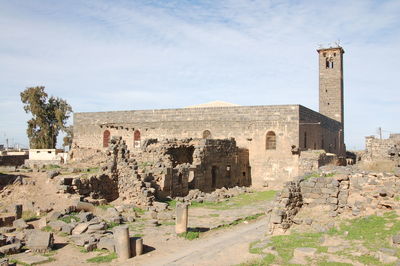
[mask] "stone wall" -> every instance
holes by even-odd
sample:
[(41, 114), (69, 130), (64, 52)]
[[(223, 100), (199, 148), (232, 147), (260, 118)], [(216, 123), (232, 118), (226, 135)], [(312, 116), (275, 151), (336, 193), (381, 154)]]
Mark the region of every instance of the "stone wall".
[(394, 159), (394, 154), (392, 154), (397, 148), (397, 158), (400, 152), (400, 138), (399, 134), (391, 134), (388, 139), (379, 139), (372, 136), (366, 137), (366, 148), (365, 152), (362, 157), (362, 160), (368, 161), (377, 160), (387, 160)]
[(23, 165), (26, 159), (28, 159), (28, 155), (4, 155), (0, 156), (0, 166), (19, 166)]
[[(351, 167), (343, 168), (338, 167), (331, 170), (321, 170), (315, 173), (299, 177), (294, 181), (286, 183), (285, 187), (277, 197), (275, 203), (268, 211), (270, 215), (270, 221), (268, 229), (269, 233), (276, 231), (283, 231), (287, 229), (294, 223), (298, 222), (296, 216), (301, 211), (308, 208), (319, 208), (328, 209), (328, 217), (335, 217), (339, 215), (346, 215), (350, 216), (367, 215), (371, 214), (380, 209), (400, 209), (400, 203), (396, 198), (400, 191), (400, 181), (399, 176), (392, 173), (377, 173), (355, 170)], [(320, 212), (321, 218), (324, 215), (320, 209), (316, 209), (315, 212)]]
[(329, 153), (334, 153), (340, 156), (345, 156), (344, 136), (341, 123), (312, 110), (302, 106), (300, 106), (300, 117), (299, 140), (299, 148), (302, 150), (324, 150)]
[(327, 153), (323, 150), (311, 150), (307, 151), (302, 151), (300, 156), (299, 163), (299, 174), (301, 175), (312, 172), (317, 171), (321, 167), (327, 165), (338, 165), (339, 163), (338, 157), (335, 154)]

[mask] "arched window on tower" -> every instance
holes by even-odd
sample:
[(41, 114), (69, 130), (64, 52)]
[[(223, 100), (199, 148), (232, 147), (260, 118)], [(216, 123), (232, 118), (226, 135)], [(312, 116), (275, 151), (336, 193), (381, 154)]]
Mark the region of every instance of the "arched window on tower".
[(105, 148), (109, 146), (110, 136), (110, 132), (109, 130), (105, 130), (103, 133), (103, 147)]
[(275, 150), (276, 148), (276, 135), (273, 131), (269, 131), (266, 135), (266, 150)]
[(203, 139), (210, 139), (211, 137), (211, 132), (209, 130), (205, 130), (204, 132), (203, 130)]
[(134, 133), (134, 148), (140, 148), (141, 144), (141, 134), (139, 130), (135, 130)]

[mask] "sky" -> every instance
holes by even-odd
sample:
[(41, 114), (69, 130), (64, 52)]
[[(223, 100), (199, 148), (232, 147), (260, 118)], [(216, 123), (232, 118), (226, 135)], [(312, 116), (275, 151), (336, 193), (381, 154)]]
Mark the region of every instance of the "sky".
[(318, 111), (318, 55), (316, 51), (320, 45), (327, 46), (339, 41), (344, 50), (345, 127), (345, 141), (348, 149), (365, 149), (364, 136), (377, 135), (377, 128), (381, 127), (386, 138), (389, 133), (400, 132), (400, 124), (397, 116), (400, 112), (399, 68), (400, 58), (400, 1), (378, 0), (293, 1), (245, 0), (215, 0), (105, 1), (84, 0), (52, 1), (0, 0), (0, 143), (18, 144), (27, 148), (26, 123), (30, 116), (24, 112), (19, 93), (30, 86), (45, 86), (48, 94), (65, 99), (76, 112), (172, 108), (178, 108), (218, 100), (244, 105), (300, 104)]

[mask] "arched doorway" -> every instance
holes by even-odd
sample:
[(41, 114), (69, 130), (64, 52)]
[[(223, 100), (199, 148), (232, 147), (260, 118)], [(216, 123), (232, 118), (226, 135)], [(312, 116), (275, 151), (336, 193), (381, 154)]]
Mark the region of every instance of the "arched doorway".
[(141, 144), (140, 141), (141, 143), (141, 134), (139, 130), (135, 130), (134, 133), (134, 147), (136, 148), (140, 148)]
[(110, 132), (109, 130), (105, 130), (103, 133), (103, 147), (105, 148), (109, 146), (110, 138)]

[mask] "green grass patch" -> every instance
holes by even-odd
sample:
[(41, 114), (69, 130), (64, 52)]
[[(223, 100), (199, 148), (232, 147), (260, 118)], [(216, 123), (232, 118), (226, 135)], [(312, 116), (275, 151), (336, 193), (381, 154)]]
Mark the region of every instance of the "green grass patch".
[(264, 213), (259, 213), (254, 215), (253, 215), (238, 219), (234, 221), (217, 227), (216, 229), (221, 229), (226, 228), (237, 225), (246, 221), (249, 221), (254, 220), (266, 214)]
[(209, 214), (210, 217), (219, 217), (221, 215), (217, 214)]
[[(383, 247), (390, 247), (389, 242), (387, 241), (389, 237), (399, 232), (400, 230), (400, 221), (396, 219), (398, 216), (393, 212), (387, 212), (382, 216), (370, 215), (372, 216), (363, 217), (351, 220), (341, 224), (340, 229), (333, 229), (328, 232), (331, 236), (336, 234), (343, 235), (345, 231), (348, 233), (345, 239), (350, 240), (357, 240), (362, 241), (364, 246), (373, 251), (375, 251)], [(390, 227), (386, 226), (391, 223)]]
[(51, 226), (47, 225), (41, 229), (42, 231), (49, 232), (53, 232), (53, 230)]
[(270, 190), (268, 191), (261, 191), (250, 193), (244, 193), (234, 197), (228, 199), (228, 200), (221, 202), (206, 202), (200, 203), (196, 202), (192, 202), (190, 206), (191, 208), (202, 207), (218, 210), (226, 210), (235, 208), (239, 208), (248, 205), (253, 204), (258, 202), (267, 201), (273, 200), (276, 194), (276, 191)]
[(187, 232), (186, 232), (178, 234), (179, 237), (182, 237), (188, 240), (192, 240), (196, 239), (200, 237), (200, 232), (196, 231), (189, 231)]
[(95, 173), (99, 172), (99, 169), (101, 168), (97, 167), (89, 167), (91, 168), (87, 168), (86, 173)]
[(77, 222), (81, 221), (80, 220), (80, 218), (76, 216), (78, 214), (76, 213), (72, 213), (68, 215), (60, 218), (57, 220), (60, 220), (66, 223)]
[(144, 234), (137, 233), (135, 234), (131, 237), (136, 237), (140, 238), (144, 237)]
[(271, 243), (265, 246), (272, 246), (274, 247), (285, 264), (293, 257), (293, 253), (295, 248), (301, 247), (305, 247), (316, 248), (318, 252), (326, 252), (328, 247), (322, 247), (320, 244), (320, 240), (323, 233), (305, 233), (301, 234), (297, 233), (292, 233), (294, 234), (288, 235), (271, 236)]
[(35, 215), (37, 214), (31, 211), (23, 211), (22, 214), (22, 218), (25, 222), (29, 222), (37, 220), (41, 217), (37, 215)]
[(121, 225), (121, 224), (114, 222), (107, 222), (107, 229), (110, 229), (115, 227)]
[(261, 259), (254, 259), (237, 265), (240, 266), (259, 266), (270, 265), (275, 262), (276, 258), (275, 255), (271, 254), (268, 254)]
[(105, 204), (97, 206), (99, 209), (106, 210), (109, 208), (114, 207), (113, 205), (109, 204)]
[(115, 259), (117, 258), (117, 257), (116, 253), (111, 253), (107, 255), (100, 255), (86, 260), (87, 262), (94, 263), (105, 263), (110, 262)]
[(133, 210), (136, 214), (142, 215), (145, 214), (146, 211), (140, 208), (136, 207), (134, 207)]
[(52, 164), (48, 164), (50, 165), (46, 165), (45, 168), (46, 169), (58, 169), (62, 168), (58, 165)]
[(175, 225), (175, 222), (174, 221), (164, 221), (159, 224), (167, 226), (171, 226)]

